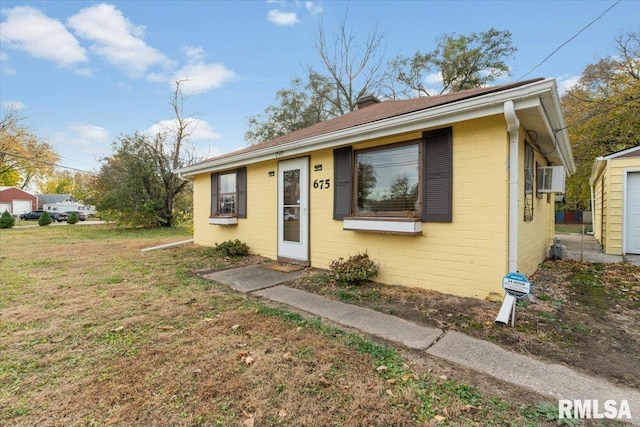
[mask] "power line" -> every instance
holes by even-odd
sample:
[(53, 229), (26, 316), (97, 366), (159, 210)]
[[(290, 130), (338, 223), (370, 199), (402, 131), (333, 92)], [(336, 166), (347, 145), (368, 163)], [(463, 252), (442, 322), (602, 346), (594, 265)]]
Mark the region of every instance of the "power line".
[(97, 176), (97, 173), (79, 169), (58, 164), (59, 163), (50, 162), (37, 159), (38, 158), (29, 157), (18, 154), (0, 150), (0, 153), (27, 160), (47, 165), (49, 166), (53, 166), (76, 171)]
[(559, 46), (539, 63), (526, 73), (517, 80), (518, 81), (523, 79), (532, 72), (540, 66), (563, 47), (574, 39), (585, 30), (593, 24), (600, 19), (614, 7), (623, 0), (618, 0), (588, 24), (576, 33), (570, 38)]

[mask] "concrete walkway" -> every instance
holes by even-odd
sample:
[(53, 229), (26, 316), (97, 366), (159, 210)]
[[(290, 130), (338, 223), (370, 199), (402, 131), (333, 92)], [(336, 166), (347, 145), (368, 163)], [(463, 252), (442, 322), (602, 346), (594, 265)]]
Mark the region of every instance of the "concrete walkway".
[(410, 348), (424, 351), (433, 356), (441, 358), (546, 396), (552, 401), (563, 399), (577, 400), (598, 399), (600, 403), (600, 413), (604, 412), (604, 400), (616, 400), (618, 407), (623, 399), (628, 401), (632, 417), (630, 423), (640, 426), (640, 391), (615, 385), (603, 379), (591, 377), (557, 364), (546, 363), (502, 348), (492, 343), (474, 338), (458, 332), (420, 326), (399, 318), (372, 310), (347, 304), (286, 286), (287, 282), (304, 275), (303, 271), (288, 273), (271, 270), (261, 264), (209, 273), (203, 277), (229, 286), (235, 290), (287, 305), (331, 321)]
[(600, 245), (593, 235), (567, 234), (557, 234), (556, 237), (563, 248), (562, 256), (566, 259), (599, 263), (619, 263), (624, 262), (640, 266), (640, 255), (628, 254), (624, 256), (620, 255), (612, 255), (603, 253)]

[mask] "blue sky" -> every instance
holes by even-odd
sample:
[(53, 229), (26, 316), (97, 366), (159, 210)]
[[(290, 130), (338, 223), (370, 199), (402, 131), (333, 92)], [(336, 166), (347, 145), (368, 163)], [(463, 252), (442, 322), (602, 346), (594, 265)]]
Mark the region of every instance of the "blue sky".
[[(26, 124), (36, 135), (47, 140), (61, 157), (60, 164), (84, 170), (99, 170), (99, 159), (112, 153), (112, 143), (119, 135), (152, 130), (173, 119), (169, 101), (176, 78), (189, 78), (185, 91), (190, 94), (184, 105), (185, 115), (199, 121), (193, 136), (199, 152), (212, 156), (246, 146), (244, 139), (248, 119), (275, 102), (275, 91), (289, 86), (291, 78), (303, 75), (303, 64), (318, 64), (310, 42), (321, 21), (330, 35), (348, 12), (348, 23), (358, 37), (366, 36), (376, 26), (385, 33), (385, 51), (388, 58), (433, 50), (436, 37), (445, 33), (468, 34), (493, 28), (511, 31), (513, 44), (518, 50), (510, 63), (513, 74), (497, 84), (520, 79), (543, 59), (617, 1), (274, 1), (121, 1), (105, 2), (83, 1), (2, 1), (0, 19), (0, 104), (19, 108)], [(525, 78), (556, 77), (561, 90), (576, 82), (585, 66), (615, 52), (614, 37), (621, 31), (639, 27), (640, 0), (623, 0)]]

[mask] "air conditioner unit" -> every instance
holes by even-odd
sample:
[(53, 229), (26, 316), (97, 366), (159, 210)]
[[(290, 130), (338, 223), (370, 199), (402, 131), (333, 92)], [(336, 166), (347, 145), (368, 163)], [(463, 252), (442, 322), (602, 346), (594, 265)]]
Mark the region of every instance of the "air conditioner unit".
[(547, 167), (539, 167), (537, 170), (537, 192), (544, 193), (564, 193), (565, 189), (565, 168), (562, 166), (549, 166)]

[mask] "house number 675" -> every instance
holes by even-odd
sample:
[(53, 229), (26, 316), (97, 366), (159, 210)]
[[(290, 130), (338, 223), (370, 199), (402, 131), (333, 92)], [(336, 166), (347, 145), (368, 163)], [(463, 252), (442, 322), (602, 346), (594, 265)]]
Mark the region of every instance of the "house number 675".
[(316, 179), (315, 181), (314, 179), (313, 185), (314, 189), (329, 189), (330, 187), (330, 179), (323, 179), (325, 180), (319, 179), (321, 180)]

